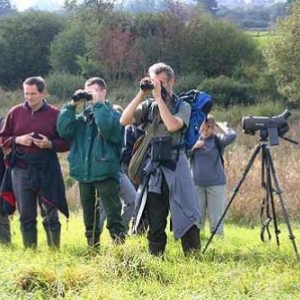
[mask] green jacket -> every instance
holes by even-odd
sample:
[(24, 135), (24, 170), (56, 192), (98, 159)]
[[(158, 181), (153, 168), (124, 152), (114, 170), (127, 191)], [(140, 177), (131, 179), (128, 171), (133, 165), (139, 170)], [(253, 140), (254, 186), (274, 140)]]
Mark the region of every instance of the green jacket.
[(120, 163), (119, 163), (121, 151), (123, 143), (123, 128), (119, 121), (120, 117), (120, 113), (113, 109), (110, 103), (107, 100), (104, 104), (98, 103), (89, 106), (80, 114), (76, 114), (76, 107), (66, 103), (61, 110), (58, 117), (57, 126), (60, 137), (73, 141), (72, 142), (68, 159), (70, 167), (70, 176), (81, 182), (91, 182), (100, 181), (111, 178), (119, 179)]

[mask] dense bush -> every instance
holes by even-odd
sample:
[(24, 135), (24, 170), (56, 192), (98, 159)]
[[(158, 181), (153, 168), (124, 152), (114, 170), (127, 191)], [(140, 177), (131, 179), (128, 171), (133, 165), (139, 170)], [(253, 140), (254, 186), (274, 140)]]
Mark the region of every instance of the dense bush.
[(299, 29), (300, 23), (300, 1), (293, 1), (289, 14), (283, 21), (277, 24), (274, 37), (267, 46), (264, 52), (268, 62), (269, 69), (274, 76), (280, 92), (283, 95), (290, 101), (299, 103), (300, 95), (300, 33)]
[(47, 89), (50, 94), (52, 98), (52, 102), (60, 101), (64, 101), (70, 99), (73, 94), (75, 90), (82, 88), (83, 88), (85, 81), (85, 79), (81, 76), (76, 75), (72, 75), (68, 73), (60, 72), (55, 72), (46, 77)]
[(49, 63), (50, 46), (52, 41), (57, 34), (62, 31), (65, 25), (65, 18), (59, 14), (44, 12), (27, 12), (5, 17), (0, 19), (0, 86), (11, 88), (20, 88), (22, 83), (27, 77), (40, 75), (44, 76), (51, 70)]
[(184, 91), (188, 91), (192, 89), (195, 89), (204, 78), (205, 78), (204, 75), (197, 73), (191, 73), (187, 75), (180, 75), (176, 76), (176, 83), (174, 87), (174, 90), (176, 93)]
[(204, 80), (199, 84), (198, 89), (203, 90), (207, 92), (212, 95), (214, 103), (221, 106), (226, 107), (231, 105), (242, 104), (255, 104), (255, 96), (253, 90), (253, 86), (248, 83), (244, 83), (232, 78), (223, 75), (215, 78), (208, 78)]
[(139, 86), (136, 82), (136, 84), (129, 83), (126, 85), (121, 85), (117, 87), (110, 87), (109, 82), (108, 83), (108, 90), (107, 97), (109, 101), (113, 104), (118, 104), (125, 108), (129, 102), (133, 99), (137, 92), (138, 92)]
[(77, 61), (77, 57), (86, 54), (85, 35), (85, 27), (81, 24), (75, 24), (74, 26), (66, 30), (59, 33), (55, 38), (51, 45), (50, 59), (50, 63), (54, 71), (69, 72), (73, 74), (77, 74), (80, 73), (81, 69)]
[[(215, 117), (218, 121), (228, 121), (231, 126), (235, 127), (239, 126), (241, 121), (244, 116), (262, 116), (271, 117), (282, 113), (285, 108), (283, 104), (279, 102), (270, 101), (266, 101), (253, 105), (236, 105), (229, 107), (231, 108), (226, 108), (219, 106), (215, 104), (213, 107), (212, 112)], [(292, 121), (293, 117), (291, 117), (289, 121)]]
[(9, 109), (13, 106), (17, 104), (22, 102), (24, 98), (23, 95), (22, 91), (19, 90), (15, 91), (7, 91), (0, 88), (0, 97), (1, 101), (0, 112), (0, 117), (1, 117), (5, 116)]

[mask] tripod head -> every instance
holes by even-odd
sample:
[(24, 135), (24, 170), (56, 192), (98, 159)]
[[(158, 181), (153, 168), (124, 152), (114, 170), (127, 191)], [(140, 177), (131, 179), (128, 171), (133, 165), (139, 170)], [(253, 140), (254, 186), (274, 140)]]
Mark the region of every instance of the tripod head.
[(275, 116), (271, 117), (257, 116), (249, 116), (243, 117), (242, 122), (242, 127), (245, 134), (255, 135), (256, 131), (259, 131), (260, 141), (263, 142), (267, 142), (268, 140), (270, 146), (279, 145), (279, 137), (284, 138), (284, 139), (293, 143), (297, 144), (299, 143), (283, 136), (288, 132), (289, 128), (287, 121), (291, 114), (291, 112), (286, 109), (282, 114)]

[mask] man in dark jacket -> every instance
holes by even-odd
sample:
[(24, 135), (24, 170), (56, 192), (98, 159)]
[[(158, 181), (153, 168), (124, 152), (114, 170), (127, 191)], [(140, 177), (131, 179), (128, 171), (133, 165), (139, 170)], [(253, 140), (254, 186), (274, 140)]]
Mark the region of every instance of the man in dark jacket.
[[(114, 242), (122, 244), (125, 240), (125, 227), (122, 220), (121, 213), (121, 202), (119, 196), (119, 183), (120, 165), (119, 161), (123, 142), (123, 129), (119, 122), (120, 115), (106, 99), (106, 82), (97, 76), (86, 81), (85, 86), (85, 90), (79, 90), (75, 92), (73, 100), (64, 106), (61, 111), (59, 116), (57, 125), (59, 133), (61, 136), (72, 141), (70, 152), (68, 157), (70, 168), (70, 175), (79, 182), (80, 196), (83, 212), (86, 238), (89, 246), (94, 247), (99, 245), (100, 232), (99, 219), (99, 204), (97, 199), (101, 199), (107, 215), (107, 227)], [(84, 101), (88, 102), (87, 106), (81, 114), (76, 114), (76, 106)]]
[(50, 248), (58, 248), (60, 245), (61, 225), (59, 221), (58, 209), (67, 217), (69, 216), (68, 208), (66, 200), (64, 184), (57, 153), (69, 150), (69, 143), (61, 138), (56, 129), (56, 123), (59, 111), (56, 107), (48, 104), (45, 100), (45, 83), (43, 78), (39, 77), (30, 77), (24, 81), (23, 86), (25, 101), (21, 104), (14, 106), (7, 114), (4, 125), (0, 133), (0, 145), (4, 148), (11, 150), (9, 165), (6, 169), (1, 190), (1, 196), (7, 201), (13, 204), (12, 199), (15, 198), (19, 212), (23, 242), (25, 248), (37, 246), (37, 203), (40, 206), (43, 219), (43, 225), (47, 235), (47, 241)]

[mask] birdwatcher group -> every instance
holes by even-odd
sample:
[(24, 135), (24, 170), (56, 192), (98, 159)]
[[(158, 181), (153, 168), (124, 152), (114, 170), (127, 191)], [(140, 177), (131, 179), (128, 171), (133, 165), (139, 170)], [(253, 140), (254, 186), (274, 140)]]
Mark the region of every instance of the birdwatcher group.
[[(69, 175), (78, 182), (84, 229), (81, 237), (86, 240), (87, 249), (97, 252), (101, 246), (101, 235), (106, 228), (115, 246), (125, 244), (128, 236), (141, 235), (147, 238), (149, 255), (164, 257), (167, 244), (167, 229), (171, 230), (175, 240), (180, 240), (184, 256), (188, 256), (201, 251), (201, 233), (208, 218), (209, 231), (224, 237), (224, 224), (219, 222), (226, 205), (226, 174), (224, 168), (223, 154), (226, 147), (235, 141), (236, 133), (226, 122), (217, 122), (211, 112), (213, 99), (204, 92), (193, 90), (189, 92), (176, 94), (173, 90), (175, 83), (175, 74), (172, 67), (162, 62), (157, 62), (149, 67), (147, 76), (141, 79), (138, 90), (133, 99), (129, 99), (125, 108), (107, 99), (108, 85), (102, 77), (87, 78), (83, 88), (75, 91), (60, 109), (46, 101), (46, 81), (40, 76), (29, 77), (23, 81), (24, 101), (10, 108), (7, 114), (1, 117), (0, 132), (0, 184), (0, 244), (12, 244), (11, 225), (11, 216), (17, 212), (24, 249), (36, 249), (38, 245), (38, 213), (41, 217), (49, 248), (58, 251), (64, 238), (61, 230), (60, 213), (69, 219), (68, 197), (57, 153), (68, 152)], [(186, 101), (191, 96), (194, 100)]]

